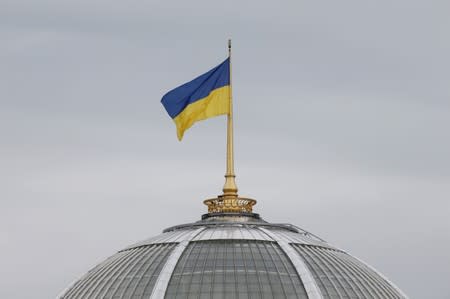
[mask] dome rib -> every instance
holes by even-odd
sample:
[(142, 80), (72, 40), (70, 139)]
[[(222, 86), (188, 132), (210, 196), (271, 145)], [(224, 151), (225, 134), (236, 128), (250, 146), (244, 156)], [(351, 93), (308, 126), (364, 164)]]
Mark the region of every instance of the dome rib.
[(265, 233), (273, 239), (281, 247), (284, 252), (289, 258), (294, 266), (303, 283), (309, 299), (321, 299), (322, 297), (321, 292), (302, 258), (293, 249), (288, 243), (277, 235), (265, 228), (261, 227), (259, 229)]
[(177, 245), (170, 255), (162, 269), (154, 287), (152, 293), (150, 297), (152, 299), (160, 298), (164, 298), (171, 278), (174, 270), (181, 256), (184, 252), (191, 241), (199, 234), (206, 229), (201, 227), (190, 233), (189, 235), (185, 235), (183, 240)]

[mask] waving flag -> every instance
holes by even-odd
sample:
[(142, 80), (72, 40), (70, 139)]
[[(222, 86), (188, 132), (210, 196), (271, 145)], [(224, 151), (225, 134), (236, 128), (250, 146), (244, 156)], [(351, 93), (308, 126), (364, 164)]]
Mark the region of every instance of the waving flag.
[(181, 141), (186, 130), (192, 126), (195, 122), (216, 116), (230, 113), (230, 59), (228, 58), (216, 67), (191, 81), (180, 86), (170, 91), (162, 97), (161, 102), (170, 116), (174, 121), (176, 125), (178, 139)]

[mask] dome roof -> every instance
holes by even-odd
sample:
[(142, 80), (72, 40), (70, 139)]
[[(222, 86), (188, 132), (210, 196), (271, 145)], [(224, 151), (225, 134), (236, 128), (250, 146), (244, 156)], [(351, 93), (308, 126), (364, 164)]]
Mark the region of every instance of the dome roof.
[(65, 290), (59, 298), (211, 298), (407, 298), (399, 289), (374, 269), (344, 251), (333, 246), (316, 236), (295, 226), (287, 224), (271, 224), (262, 220), (255, 214), (236, 216), (222, 213), (194, 223), (176, 226), (167, 229), (161, 234), (128, 247), (120, 251), (95, 267)]

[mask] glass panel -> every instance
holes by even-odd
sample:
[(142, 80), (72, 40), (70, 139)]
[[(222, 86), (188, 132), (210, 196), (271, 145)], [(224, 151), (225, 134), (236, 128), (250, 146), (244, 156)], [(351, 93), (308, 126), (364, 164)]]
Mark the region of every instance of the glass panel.
[[(275, 242), (261, 241), (235, 240), (209, 240), (191, 242), (188, 247), (182, 255), (175, 268), (166, 293), (166, 298), (172, 298), (179, 295), (185, 298), (193, 297), (200, 298), (301, 298), (307, 298), (305, 289), (291, 262)], [(187, 283), (180, 282), (180, 277), (187, 277)], [(188, 268), (184, 265), (193, 265)]]
[(356, 299), (361, 298), (403, 298), (389, 283), (364, 264), (344, 252), (321, 247), (293, 244), (292, 245), (300, 255), (301, 255), (318, 285), (324, 297), (339, 297)]
[(176, 244), (155, 244), (134, 248), (119, 252), (96, 267), (71, 288), (66, 293), (62, 298), (133, 298), (150, 295), (157, 278), (166, 260)]

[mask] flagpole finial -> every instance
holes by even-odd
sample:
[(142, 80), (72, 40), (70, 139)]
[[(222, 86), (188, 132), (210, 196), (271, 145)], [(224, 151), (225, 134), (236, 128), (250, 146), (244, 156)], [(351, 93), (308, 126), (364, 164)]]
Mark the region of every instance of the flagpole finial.
[(231, 39), (232, 38), (228, 39), (228, 49), (231, 50)]

